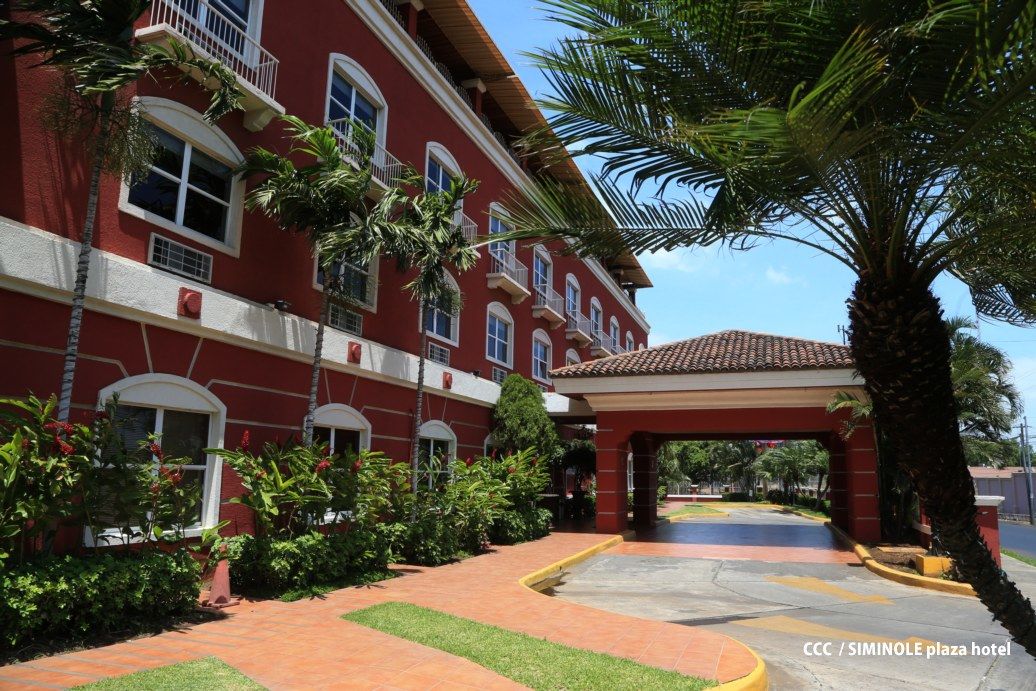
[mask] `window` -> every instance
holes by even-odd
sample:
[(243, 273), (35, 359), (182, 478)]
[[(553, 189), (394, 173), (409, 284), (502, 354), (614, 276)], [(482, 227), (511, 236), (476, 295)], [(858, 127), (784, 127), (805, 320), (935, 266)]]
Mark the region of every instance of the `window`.
[(486, 355), (488, 359), (511, 368), (511, 356), (513, 321), (504, 307), (498, 303), (491, 303), (487, 315), (487, 340)]
[(580, 311), (580, 288), (578, 282), (571, 275), (566, 278), (566, 311), (570, 313), (575, 313)]
[[(461, 170), (456, 161), (447, 149), (438, 143), (431, 142), (427, 145), (426, 160), (426, 176), (425, 187), (427, 192), (438, 192), (450, 189), (452, 178), (461, 176)], [(462, 220), (463, 199), (455, 212), (455, 223), (460, 224)]]
[(451, 351), (447, 348), (435, 343), (429, 343), (427, 357), (432, 361), (442, 365), (449, 366), (451, 357)]
[(610, 321), (609, 326), (609, 340), (613, 349), (617, 349), (620, 344), (620, 328), (617, 319), (613, 317)]
[(426, 191), (433, 192), (445, 191), (450, 189), (452, 177), (446, 167), (434, 157), (429, 157), (426, 178)]
[(314, 414), (314, 440), (328, 445), (332, 453), (355, 453), (369, 448), (371, 429), (371, 425), (361, 413), (350, 406), (342, 404), (328, 404), (317, 408)]
[[(373, 308), (376, 304), (376, 281), (377, 265), (373, 262), (367, 266), (343, 260), (332, 263), (331, 273), (338, 278), (337, 294), (349, 301)], [(317, 263), (315, 286), (323, 288), (325, 280), (325, 270)]]
[(456, 444), (456, 437), (448, 425), (441, 421), (434, 420), (423, 423), (419, 429), (419, 461), (422, 467), (428, 470), (419, 478), (419, 482), (426, 482), (430, 489), (449, 481), (452, 473), (451, 462), (455, 456)]
[(546, 286), (552, 287), (552, 264), (545, 249), (539, 246), (534, 249), (533, 258), (533, 283), (534, 287)]
[(327, 324), (333, 328), (359, 336), (362, 335), (363, 321), (363, 316), (360, 314), (347, 309), (336, 303), (332, 302), (329, 306), (328, 320)]
[(493, 382), (498, 384), (502, 384), (508, 375), (508, 371), (499, 367), (493, 367), (491, 374)]
[(629, 352), (634, 352), (634, 340), (633, 336), (631, 332), (627, 331), (625, 338), (625, 349)]
[(256, 33), (250, 31), (250, 19), (253, 13), (253, 5), (259, 5), (249, 0), (210, 0), (206, 3), (195, 0), (180, 0), (174, 3), (180, 11), (194, 18), (207, 29), (215, 40), (239, 54), (244, 54), (247, 48), (245, 36)]
[(594, 297), (591, 302), (590, 313), (590, 323), (592, 335), (596, 336), (597, 334), (601, 333), (602, 329), (603, 313), (600, 305)]
[(578, 353), (573, 349), (569, 349), (566, 353), (566, 366), (580, 364), (581, 360)]
[(533, 378), (543, 382), (549, 382), (550, 378), (550, 371), (552, 368), (552, 346), (549, 336), (541, 330), (537, 330), (533, 335), (532, 356), (532, 374)]
[[(493, 256), (506, 262), (509, 255), (513, 255), (514, 249), (513, 242), (492, 242), (489, 246), (489, 251)], [(491, 216), (489, 222), (490, 235), (511, 232), (512, 229), (495, 216)]]
[(152, 130), (158, 145), (158, 153), (148, 175), (134, 179), (129, 187), (128, 202), (143, 211), (222, 243), (226, 243), (233, 182), (232, 168), (210, 156), (177, 136), (152, 124)]
[(332, 72), (327, 112), (328, 121), (344, 136), (348, 136), (352, 124), (358, 124), (373, 135), (377, 132), (378, 108), (365, 96), (337, 69)]
[[(458, 345), (459, 337), (459, 316), (456, 311), (456, 305), (452, 300), (450, 304), (434, 302), (427, 305), (421, 318), (421, 327), (425, 329), (428, 335), (444, 341), (454, 346)], [(451, 275), (446, 273), (447, 280), (454, 291), (459, 294), (459, 286)]]
[(356, 430), (342, 429), (330, 427), (325, 427), (317, 425), (314, 429), (313, 437), (315, 442), (321, 442), (328, 445), (332, 453), (346, 454), (347, 453), (352, 454), (358, 452), (360, 445), (360, 432)]
[[(184, 481), (197, 484), (201, 490), (201, 502), (196, 508), (196, 523), (187, 530), (187, 536), (197, 536), (203, 528), (212, 526), (218, 523), (221, 475), (221, 463), (218, 457), (206, 454), (204, 449), (222, 447), (226, 408), (210, 391), (190, 380), (167, 374), (146, 374), (130, 377), (105, 388), (99, 393), (99, 408), (118, 396), (115, 418), (121, 428), (122, 443), (127, 450), (134, 451), (149, 434), (160, 435), (160, 444), (166, 457), (187, 457), (191, 462), (184, 467)], [(105, 531), (99, 535), (85, 534), (87, 545), (140, 540), (141, 536), (127, 536), (116, 530)], [(145, 451), (144, 460), (157, 466), (158, 459)]]

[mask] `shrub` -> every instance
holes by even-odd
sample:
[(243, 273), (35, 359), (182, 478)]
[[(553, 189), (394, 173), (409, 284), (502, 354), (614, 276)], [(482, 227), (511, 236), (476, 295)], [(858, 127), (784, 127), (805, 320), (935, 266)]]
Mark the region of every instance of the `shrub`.
[(527, 507), (519, 510), (508, 510), (503, 512), (494, 523), (490, 534), (491, 540), (494, 544), (505, 545), (511, 545), (542, 538), (549, 534), (553, 515), (550, 510), (536, 507), (531, 508)]
[(150, 628), (163, 619), (191, 612), (198, 601), (200, 566), (185, 549), (169, 553), (153, 550), (138, 553), (107, 554), (83, 558), (68, 556), (38, 558), (0, 573), (0, 638), (7, 647), (17, 647), (30, 641), (69, 640), (114, 633), (123, 634)]
[(785, 505), (794, 503), (794, 497), (788, 492), (776, 488), (774, 489), (770, 489), (766, 494), (766, 501), (774, 504)]
[(510, 508), (502, 512), (494, 522), (490, 534), (491, 542), (498, 544), (514, 544), (543, 537), (549, 533), (551, 511), (537, 507), (541, 494), (548, 483), (546, 464), (530, 450), (494, 459), (482, 459), (492, 476), (503, 483)]
[(742, 492), (730, 492), (722, 494), (723, 501), (734, 502), (746, 502), (751, 501), (751, 498), (747, 492)]
[(668, 489), (666, 485), (659, 485), (657, 488), (657, 502), (659, 506), (663, 505), (666, 501), (668, 493)]
[(511, 374), (503, 381), (499, 398), (493, 412), (493, 426), (492, 434), (494, 445), (500, 449), (513, 452), (523, 449), (534, 449), (536, 453), (545, 458), (549, 458), (553, 455), (558, 444), (558, 438), (555, 425), (546, 411), (542, 390), (535, 383), (516, 374)]

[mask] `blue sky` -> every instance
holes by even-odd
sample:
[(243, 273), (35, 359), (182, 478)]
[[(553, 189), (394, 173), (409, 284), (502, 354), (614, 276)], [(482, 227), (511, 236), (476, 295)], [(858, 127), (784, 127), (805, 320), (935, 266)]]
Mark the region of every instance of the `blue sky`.
[[(847, 325), (845, 302), (853, 284), (852, 272), (833, 259), (792, 243), (773, 243), (742, 252), (711, 248), (645, 255), (640, 258), (656, 287), (638, 293), (638, 303), (652, 326), (650, 345), (731, 328), (840, 342), (839, 326)], [(548, 45), (563, 33), (562, 28), (544, 20), (542, 13), (531, 0), (467, 0), (534, 97), (545, 94), (545, 80), (521, 53)], [(1001, 324), (981, 323), (980, 336), (1008, 353), (1014, 364), (1016, 383), (1026, 399), (1026, 409), (1036, 419), (1036, 329), (1024, 329)], [(943, 278), (935, 286), (947, 315), (975, 315), (967, 289), (952, 278)], [(586, 168), (590, 162), (579, 160), (580, 166)]]

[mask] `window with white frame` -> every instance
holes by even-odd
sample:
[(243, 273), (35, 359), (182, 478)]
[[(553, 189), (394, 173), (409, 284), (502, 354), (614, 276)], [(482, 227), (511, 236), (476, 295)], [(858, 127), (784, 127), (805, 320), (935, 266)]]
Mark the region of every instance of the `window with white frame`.
[(609, 337), (610, 343), (613, 348), (617, 348), (620, 344), (620, 332), (621, 332), (618, 320), (614, 316), (609, 323)]
[(573, 349), (568, 349), (566, 352), (566, 366), (579, 364), (581, 363), (581, 359), (577, 351)]
[(580, 311), (580, 286), (574, 277), (570, 275), (566, 278), (566, 311), (571, 313)]
[(349, 136), (352, 126), (359, 126), (371, 134), (376, 135), (378, 124), (378, 116), (379, 108), (367, 97), (343, 74), (338, 70), (333, 70), (331, 75), (330, 90), (328, 98), (327, 113), (328, 120), (336, 130), (345, 136)]
[(505, 308), (498, 303), (490, 303), (487, 313), (487, 320), (486, 355), (489, 360), (508, 367), (512, 367), (513, 324), (513, 320)]
[(534, 287), (542, 287), (540, 286), (552, 287), (552, 263), (546, 249), (541, 246), (537, 246), (534, 250), (533, 255), (533, 283)]
[(209, 0), (203, 3), (196, 0), (179, 0), (175, 3), (178, 11), (189, 15), (199, 24), (206, 28), (214, 40), (242, 56), (247, 56), (249, 46), (244, 36), (256, 38), (258, 34), (259, 16), (263, 0)]
[(591, 301), (589, 320), (590, 319), (591, 332), (595, 335), (599, 334), (602, 330), (603, 312), (601, 306), (595, 297)]
[(245, 159), (242, 153), (223, 131), (207, 122), (201, 113), (179, 102), (152, 96), (135, 97), (132, 104), (148, 122), (158, 147), (156, 158), (147, 170), (122, 182), (117, 209), (122, 212), (232, 256), (238, 256), (245, 185), (230, 172)]
[(371, 425), (363, 415), (350, 406), (342, 404), (328, 404), (317, 408), (314, 415), (314, 440), (328, 445), (330, 452), (339, 454), (354, 453), (368, 449), (370, 444)]
[(221, 243), (227, 243), (234, 183), (232, 166), (215, 158), (179, 136), (152, 123), (151, 130), (157, 144), (157, 155), (147, 174), (133, 178), (128, 191), (128, 203), (147, 213)]
[(456, 436), (446, 423), (433, 419), (422, 424), (418, 431), (419, 445), (419, 461), (423, 472), (418, 481), (426, 483), (429, 488), (434, 488), (449, 480), (452, 473), (452, 462), (456, 455), (456, 449), (457, 441)]
[(627, 331), (625, 338), (625, 349), (630, 352), (634, 351), (634, 340), (633, 336), (631, 332)]
[[(204, 449), (222, 447), (226, 408), (210, 391), (193, 381), (167, 374), (145, 374), (127, 378), (102, 390), (99, 396), (99, 406), (104, 406), (118, 395), (114, 418), (124, 449), (134, 453), (150, 435), (158, 436), (163, 458), (185, 458), (189, 461), (184, 467), (183, 483), (191, 483), (199, 486), (201, 499), (195, 510), (196, 520), (187, 530), (188, 535), (198, 535), (203, 528), (214, 526), (218, 521), (221, 472), (221, 464), (218, 457), (206, 453)], [(141, 535), (125, 535), (117, 529), (103, 531), (98, 535), (85, 535), (89, 544), (109, 544), (141, 540)], [(158, 472), (160, 457), (145, 449), (141, 457), (143, 462), (154, 464), (154, 472)]]
[(426, 191), (433, 192), (437, 192), (446, 191), (450, 189), (452, 177), (449, 170), (434, 156), (430, 155), (428, 159), (426, 178)]
[(550, 381), (550, 371), (552, 368), (552, 347), (550, 338), (543, 330), (538, 330), (533, 334), (532, 351), (532, 372), (533, 378), (546, 383)]
[[(337, 278), (336, 295), (342, 297), (348, 301), (372, 308), (376, 307), (376, 278), (377, 262), (372, 262), (365, 265), (343, 259), (332, 263), (329, 271)], [(325, 284), (325, 269), (317, 263), (315, 285), (321, 287)]]
[[(457, 309), (458, 300), (434, 301), (426, 305), (421, 323), (428, 335), (437, 338), (455, 346), (459, 343), (459, 315)], [(446, 277), (452, 289), (459, 295), (459, 286), (451, 275), (447, 273)]]
[[(430, 141), (427, 146), (426, 157), (426, 169), (425, 186), (426, 192), (442, 192), (450, 189), (453, 179), (461, 176), (461, 170), (457, 162), (446, 148), (440, 144)], [(462, 220), (463, 200), (461, 200), (455, 213), (455, 223), (459, 224)]]
[[(514, 245), (512, 240), (507, 242), (492, 242), (489, 246), (489, 250), (492, 255), (503, 261), (507, 262), (507, 257), (514, 253)], [(506, 233), (510, 233), (512, 229), (495, 216), (491, 216), (489, 222), (490, 235)]]

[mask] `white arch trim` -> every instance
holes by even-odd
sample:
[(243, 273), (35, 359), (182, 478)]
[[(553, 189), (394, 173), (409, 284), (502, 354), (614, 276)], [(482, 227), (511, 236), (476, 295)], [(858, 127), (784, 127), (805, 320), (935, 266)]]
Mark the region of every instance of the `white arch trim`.
[(581, 359), (578, 353), (575, 349), (570, 349), (566, 350), (565, 359), (565, 364), (566, 366), (572, 363), (573, 360), (576, 363), (580, 363)]
[(450, 427), (444, 422), (437, 420), (430, 420), (423, 423), (419, 429), (419, 437), (448, 441), (455, 445), (457, 441), (456, 435)]
[(445, 146), (437, 142), (431, 141), (426, 144), (426, 175), (427, 173), (427, 162), (429, 158), (434, 157), (455, 177), (462, 175), (462, 170), (456, 159)]
[[(102, 409), (117, 393), (120, 404), (169, 409), (210, 414), (208, 448), (223, 448), (227, 406), (210, 391), (198, 383), (188, 379), (164, 373), (149, 373), (128, 377), (105, 387), (99, 392), (97, 408)], [(214, 526), (219, 520), (219, 513), (222, 467), (221, 458), (209, 453), (206, 457), (206, 483), (202, 495), (202, 521), (200, 527), (186, 531), (188, 536), (198, 536), (203, 528)]]
[(374, 80), (364, 68), (355, 59), (340, 53), (331, 53), (329, 57), (329, 64), (325, 100), (325, 121), (329, 120), (329, 111), (332, 76), (336, 71), (346, 78), (354, 87), (378, 109), (376, 133), (377, 144), (385, 145), (388, 123), (388, 102)]
[(371, 441), (372, 426), (365, 416), (354, 408), (344, 404), (331, 403), (318, 407), (315, 412), (314, 424), (318, 426), (352, 430), (360, 431), (360, 450), (369, 450)]

